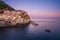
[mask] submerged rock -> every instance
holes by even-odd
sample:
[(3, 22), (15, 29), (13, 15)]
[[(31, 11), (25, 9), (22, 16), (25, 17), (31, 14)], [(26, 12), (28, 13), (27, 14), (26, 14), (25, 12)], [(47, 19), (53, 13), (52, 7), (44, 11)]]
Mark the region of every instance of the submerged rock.
[(46, 32), (52, 32), (48, 29), (45, 29)]
[(30, 22), (30, 23), (35, 26), (38, 26), (38, 24), (33, 21)]
[(4, 10), (3, 13), (0, 14), (0, 26), (6, 26), (15, 25), (19, 23), (20, 24), (25, 24), (30, 22), (30, 18), (27, 13), (26, 11), (20, 10), (14, 10), (12, 11), (8, 10)]

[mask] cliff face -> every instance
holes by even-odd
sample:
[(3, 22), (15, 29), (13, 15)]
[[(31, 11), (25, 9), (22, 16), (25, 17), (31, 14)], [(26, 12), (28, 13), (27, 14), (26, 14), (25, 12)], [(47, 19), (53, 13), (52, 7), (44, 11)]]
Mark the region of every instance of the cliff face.
[(7, 4), (1, 0), (0, 1), (0, 9), (3, 8), (8, 8), (10, 10), (15, 10), (15, 9), (11, 7)]

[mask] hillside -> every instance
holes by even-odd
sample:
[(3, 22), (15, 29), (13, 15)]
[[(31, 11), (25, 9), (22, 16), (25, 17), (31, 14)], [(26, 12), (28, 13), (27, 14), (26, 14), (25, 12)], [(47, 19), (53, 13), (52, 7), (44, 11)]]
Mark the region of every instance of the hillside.
[(0, 9), (3, 8), (8, 8), (10, 10), (15, 10), (15, 9), (11, 7), (7, 4), (1, 0), (0, 1)]

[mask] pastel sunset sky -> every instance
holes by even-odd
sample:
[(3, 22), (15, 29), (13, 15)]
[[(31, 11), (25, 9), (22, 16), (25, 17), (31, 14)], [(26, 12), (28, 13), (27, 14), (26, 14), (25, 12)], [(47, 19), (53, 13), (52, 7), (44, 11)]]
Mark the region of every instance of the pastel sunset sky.
[(60, 1), (58, 0), (3, 0), (4, 2), (17, 10), (22, 10), (27, 11), (27, 12), (31, 18), (60, 18)]

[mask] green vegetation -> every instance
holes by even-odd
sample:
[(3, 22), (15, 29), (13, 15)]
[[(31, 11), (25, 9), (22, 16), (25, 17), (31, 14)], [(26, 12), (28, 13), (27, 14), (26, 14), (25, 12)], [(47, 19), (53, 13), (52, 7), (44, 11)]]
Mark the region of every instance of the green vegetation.
[(1, 0), (0, 1), (0, 9), (3, 8), (8, 8), (10, 10), (15, 10), (15, 9), (11, 7)]

